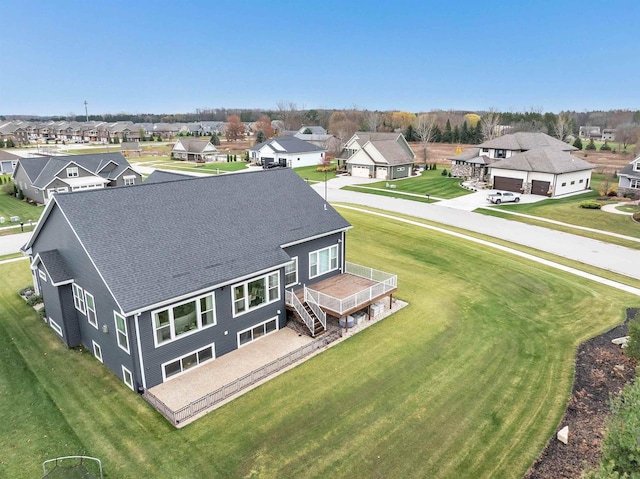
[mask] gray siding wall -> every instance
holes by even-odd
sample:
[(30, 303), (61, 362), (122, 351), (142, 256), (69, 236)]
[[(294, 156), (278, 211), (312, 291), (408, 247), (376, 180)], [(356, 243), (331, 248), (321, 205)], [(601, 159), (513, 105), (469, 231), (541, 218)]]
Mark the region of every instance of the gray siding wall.
[(410, 173), (412, 166), (410, 165), (400, 165), (398, 166), (394, 166), (390, 167), (390, 179), (395, 179), (408, 177)]
[(37, 192), (21, 165), (19, 165), (14, 172), (14, 180), (18, 188), (22, 190), (25, 197), (42, 204), (44, 200), (42, 192)]
[[(286, 253), (291, 257), (298, 256), (298, 288), (305, 285), (309, 286), (313, 283), (341, 273), (341, 267), (344, 263), (343, 258), (343, 248), (339, 246), (345, 244), (337, 242), (342, 238), (341, 232), (328, 236), (316, 239), (312, 241), (299, 244), (285, 248)], [(338, 253), (338, 257), (339, 269), (309, 280), (309, 253), (321, 249), (328, 247), (335, 244), (339, 244)]]
[[(55, 319), (54, 314), (64, 318), (64, 323), (69, 328), (74, 324), (78, 325), (80, 341), (89, 351), (93, 352), (92, 340), (101, 345), (104, 364), (122, 379), (122, 364), (133, 373), (135, 369), (133, 364), (136, 352), (135, 345), (135, 330), (130, 319), (128, 319), (128, 337), (131, 355), (118, 347), (115, 326), (114, 311), (121, 311), (116, 303), (57, 206), (54, 206), (37, 239), (32, 248), (32, 258), (40, 251), (57, 250), (64, 260), (76, 283), (94, 296), (98, 326), (98, 330), (88, 323), (86, 315), (75, 309), (71, 284), (58, 287), (58, 300), (55, 299), (56, 295), (47, 290), (42, 291), (47, 315)], [(107, 334), (102, 331), (102, 325), (107, 325)]]
[[(51, 278), (47, 276), (47, 281), (38, 278), (41, 293), (46, 300), (45, 309), (48, 325), (50, 317), (62, 330), (62, 341), (69, 347), (74, 347), (80, 344), (78, 319), (75, 313), (76, 311), (71, 303), (72, 308), (70, 312), (65, 306), (64, 299), (60, 293), (63, 287), (56, 287), (51, 284)], [(39, 269), (43, 269), (41, 265)]]
[(142, 183), (142, 179), (140, 174), (129, 168), (129, 169), (125, 170), (116, 180), (109, 183), (108, 186), (124, 186), (124, 178), (122, 177), (126, 176), (135, 175), (136, 177), (135, 182), (136, 186)]

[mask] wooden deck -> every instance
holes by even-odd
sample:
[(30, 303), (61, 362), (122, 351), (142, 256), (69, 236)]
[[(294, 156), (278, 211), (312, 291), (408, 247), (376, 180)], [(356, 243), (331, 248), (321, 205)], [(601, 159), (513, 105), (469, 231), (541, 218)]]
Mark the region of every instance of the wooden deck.
[[(308, 288), (333, 297), (339, 299), (344, 299), (375, 286), (378, 282), (347, 273), (343, 273), (331, 277), (308, 286)], [(369, 301), (343, 313), (342, 317), (359, 310), (363, 309), (385, 297), (389, 296), (397, 290), (396, 288), (386, 293), (373, 298)], [(340, 313), (332, 310), (321, 305), (321, 307), (326, 313), (335, 317), (341, 317)], [(304, 304), (304, 287), (294, 292), (299, 300)]]

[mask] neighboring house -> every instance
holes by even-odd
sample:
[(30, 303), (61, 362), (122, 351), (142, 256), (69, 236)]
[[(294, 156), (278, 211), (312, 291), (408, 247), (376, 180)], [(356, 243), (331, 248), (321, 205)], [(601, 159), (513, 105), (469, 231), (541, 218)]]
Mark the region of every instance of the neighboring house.
[[(131, 188), (99, 190), (53, 196), (23, 251), (30, 257), (35, 290), (44, 297), (46, 312), (45, 321), (68, 347), (84, 346), (135, 392), (151, 388), (241, 347), (251, 347), (251, 343), (286, 326), (288, 309), (294, 315), (306, 315), (310, 334), (320, 334), (326, 327), (326, 313), (342, 319), (396, 292), (397, 277), (345, 262), (346, 231), (352, 226), (290, 169), (242, 173), (144, 184)], [(337, 282), (350, 301), (342, 301), (331, 295), (327, 282), (336, 287)], [(312, 314), (303, 309), (306, 302), (311, 302)]]
[(602, 132), (602, 138), (601, 136), (602, 141), (615, 141), (615, 129), (603, 129)]
[(200, 163), (215, 161), (218, 151), (216, 147), (208, 140), (180, 138), (175, 144), (171, 152), (171, 158), (186, 161), (194, 161)]
[(7, 174), (12, 174), (19, 160), (22, 159), (21, 157), (0, 149), (0, 175)]
[(140, 143), (136, 141), (132, 142), (123, 142), (121, 145), (121, 153), (126, 157), (134, 156), (138, 157), (141, 156), (142, 150)]
[(264, 167), (279, 166), (293, 168), (319, 165), (325, 161), (326, 149), (295, 137), (291, 136), (285, 136), (272, 138), (249, 149), (249, 153), (251, 161)]
[(489, 167), (491, 183), (495, 189), (539, 195), (557, 196), (582, 191), (589, 188), (592, 170), (595, 166), (566, 152), (547, 146), (533, 149), (512, 155), (505, 159), (491, 163)]
[(579, 137), (589, 139), (600, 140), (602, 137), (601, 127), (597, 126), (579, 126)]
[(119, 186), (127, 186), (141, 183), (141, 176), (130, 165), (121, 153), (106, 153), (102, 154), (94, 154), (52, 157), (26, 158), (19, 159), (13, 174), (14, 182), (23, 193), (25, 197), (37, 203), (45, 203), (49, 201), (54, 193), (60, 193)]
[(382, 133), (356, 132), (346, 144), (338, 157), (339, 162), (345, 162), (347, 170), (352, 176), (393, 180), (410, 176), (412, 169), (415, 155), (404, 137), (401, 133)]
[(618, 194), (620, 196), (631, 196), (635, 198), (640, 198), (640, 155), (622, 169), (618, 174), (619, 179)]

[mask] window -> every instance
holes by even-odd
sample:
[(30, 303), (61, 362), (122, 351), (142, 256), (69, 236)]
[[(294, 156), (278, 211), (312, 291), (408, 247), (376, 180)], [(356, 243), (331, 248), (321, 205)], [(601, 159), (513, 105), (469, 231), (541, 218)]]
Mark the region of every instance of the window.
[(285, 287), (288, 287), (297, 284), (298, 280), (297, 269), (298, 271), (298, 258), (294, 257), (291, 263), (285, 266), (284, 277), (285, 283)]
[(482, 152), (484, 153), (488, 153), (489, 152), (489, 148), (482, 148)]
[(85, 315), (85, 302), (83, 289), (73, 282), (72, 287), (74, 299), (74, 304), (77, 310), (78, 310)]
[(92, 341), (93, 347), (93, 353), (97, 360), (98, 359), (102, 364), (103, 362), (102, 351), (100, 345), (94, 341)]
[(633, 168), (637, 171), (640, 171), (640, 161), (635, 163), (635, 168)]
[(495, 152), (495, 158), (506, 158), (506, 150), (502, 149), (496, 149)]
[(629, 187), (633, 189), (640, 189), (640, 180), (638, 179), (631, 179), (630, 182)]
[(45, 272), (43, 270), (39, 269), (38, 268), (38, 272), (40, 279), (41, 279), (46, 282), (47, 281), (47, 277)]
[(124, 183), (124, 187), (125, 186), (135, 185), (135, 179), (136, 179), (135, 175), (130, 175), (128, 176), (123, 176)]
[(575, 184), (575, 181), (571, 181), (570, 184), (573, 185)]
[(131, 389), (134, 390), (133, 378), (131, 373), (128, 369), (123, 366), (122, 367), (123, 382)]
[(560, 185), (563, 187), (567, 186), (566, 185), (566, 182), (564, 182)]
[(123, 316), (118, 313), (114, 311), (115, 324), (118, 346), (126, 352), (129, 353), (128, 333), (127, 328), (126, 320)]
[(397, 167), (396, 170), (398, 172), (404, 171), (405, 169), (405, 167)]
[(273, 318), (257, 325), (242, 331), (238, 332), (238, 347), (240, 347), (278, 330), (277, 318)]
[(165, 309), (154, 311), (152, 315), (154, 324), (156, 346), (166, 342), (172, 341), (184, 334), (195, 332), (203, 328), (211, 326), (216, 324), (215, 311), (215, 303), (212, 293), (204, 296), (177, 304)]
[(313, 278), (334, 270), (338, 269), (338, 245), (335, 245), (316, 251), (309, 254), (309, 278)]
[(583, 181), (585, 180), (581, 179), (580, 178), (579, 183), (583, 183)]
[(66, 169), (67, 176), (68, 178), (77, 177), (79, 176), (78, 167), (70, 167)]
[(280, 285), (279, 272), (275, 272), (232, 287), (233, 294), (234, 316), (236, 316), (246, 312), (260, 307), (271, 302), (276, 301), (280, 298), (280, 292), (279, 287)]
[(85, 290), (85, 295), (86, 313), (88, 322), (97, 329), (98, 325), (95, 306), (95, 303), (93, 295), (89, 293)]
[(177, 359), (162, 365), (163, 376), (164, 380), (183, 373), (192, 368), (200, 365), (215, 358), (214, 351), (214, 344), (211, 345), (199, 350), (185, 355)]
[(60, 336), (63, 337), (63, 334), (62, 329), (53, 319), (49, 318), (49, 324), (52, 329)]

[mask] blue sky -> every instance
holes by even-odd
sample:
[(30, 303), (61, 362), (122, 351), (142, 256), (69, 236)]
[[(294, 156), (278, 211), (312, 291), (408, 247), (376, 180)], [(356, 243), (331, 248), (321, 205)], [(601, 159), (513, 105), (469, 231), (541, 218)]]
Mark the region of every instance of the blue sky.
[(131, 1), (3, 0), (0, 28), (0, 114), (84, 114), (83, 100), (88, 101), (90, 113), (172, 113), (219, 107), (274, 109), (279, 101), (295, 102), (299, 107), (421, 111), (443, 109), (523, 111), (532, 108), (546, 111), (608, 109), (640, 109), (640, 44), (637, 23), (640, 18), (640, 3), (636, 0), (611, 0), (607, 2), (558, 0), (514, 1), (499, 0), (419, 1), (276, 1)]

